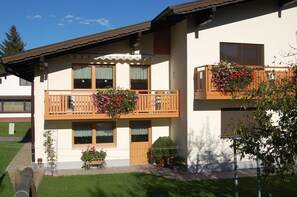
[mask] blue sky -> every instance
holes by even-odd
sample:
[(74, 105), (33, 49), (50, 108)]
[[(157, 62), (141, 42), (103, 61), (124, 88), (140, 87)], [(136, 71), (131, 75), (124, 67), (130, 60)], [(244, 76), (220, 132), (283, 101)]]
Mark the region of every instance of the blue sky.
[(193, 0), (9, 0), (1, 0), (0, 13), (0, 43), (6, 38), (5, 34), (14, 23), (23, 40), (26, 44), (26, 50), (83, 36), (105, 31), (146, 21), (151, 20), (167, 7), (170, 6), (192, 1)]

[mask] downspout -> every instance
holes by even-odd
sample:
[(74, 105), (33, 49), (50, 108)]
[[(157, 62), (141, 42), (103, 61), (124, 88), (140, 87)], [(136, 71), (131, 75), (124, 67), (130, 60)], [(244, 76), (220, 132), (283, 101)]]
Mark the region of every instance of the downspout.
[(33, 82), (31, 84), (31, 150), (32, 162), (35, 162), (35, 115), (34, 117), (35, 111), (35, 101), (34, 97), (35, 99), (34, 92), (34, 79)]

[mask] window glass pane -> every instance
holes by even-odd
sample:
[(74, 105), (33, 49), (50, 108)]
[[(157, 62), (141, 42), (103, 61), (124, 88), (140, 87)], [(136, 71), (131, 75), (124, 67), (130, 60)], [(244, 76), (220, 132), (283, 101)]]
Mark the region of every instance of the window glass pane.
[(246, 65), (260, 65), (259, 58), (259, 47), (258, 49), (257, 45), (246, 45), (244, 46), (243, 47), (243, 64)]
[(3, 111), (8, 112), (23, 112), (24, 110), (24, 102), (22, 101), (4, 101), (3, 104)]
[(31, 84), (31, 82), (25, 80), (20, 78), (20, 83), (19, 81), (20, 86), (30, 86)]
[(96, 87), (97, 89), (104, 88), (113, 87), (113, 67), (111, 66), (97, 66), (96, 69)]
[(132, 66), (130, 70), (131, 74), (131, 89), (134, 90), (147, 90), (148, 88), (148, 67), (136, 67)]
[(230, 44), (223, 43), (221, 44), (220, 57), (221, 55), (220, 59), (223, 61), (233, 62), (238, 63), (240, 64), (239, 51), (239, 46), (234, 44), (230, 45)]
[(96, 143), (114, 143), (114, 123), (112, 122), (103, 122), (101, 123), (97, 123), (96, 126)]
[(0, 101), (0, 113), (2, 110), (2, 101)]
[(91, 67), (87, 66), (74, 66), (74, 88), (77, 89), (91, 89)]
[(227, 109), (229, 108), (222, 108), (221, 111), (221, 137), (235, 137), (234, 129), (239, 125), (237, 124), (246, 125), (251, 125), (255, 123), (253, 119), (253, 117), (254, 109), (249, 109), (245, 110), (237, 108)]
[(25, 110), (26, 112), (30, 112), (31, 110), (31, 101), (25, 101)]
[(148, 123), (144, 122), (136, 122), (132, 124), (131, 129), (131, 141), (134, 142), (147, 142), (148, 140)]
[(92, 125), (90, 124), (75, 124), (74, 127), (74, 144), (92, 144)]

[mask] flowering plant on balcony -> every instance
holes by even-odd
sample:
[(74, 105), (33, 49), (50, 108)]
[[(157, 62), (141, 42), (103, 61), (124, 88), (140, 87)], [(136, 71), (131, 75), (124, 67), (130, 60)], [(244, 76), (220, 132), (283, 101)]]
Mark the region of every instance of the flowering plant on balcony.
[(218, 66), (216, 66), (212, 67), (212, 81), (218, 89), (220, 91), (226, 93), (232, 93), (241, 91), (247, 87), (253, 80), (254, 78), (254, 74), (253, 69), (244, 66), (240, 66), (234, 63), (230, 63), (226, 61), (221, 61)]
[(102, 90), (98, 90), (93, 96), (93, 101), (97, 109), (98, 114), (99, 113), (106, 113), (112, 117), (112, 118), (116, 118), (120, 116), (122, 114), (126, 114), (132, 112), (137, 109), (138, 96), (136, 93), (129, 90), (127, 90), (119, 88), (108, 88), (110, 89)]
[(105, 159), (107, 155), (106, 151), (102, 151), (104, 150), (102, 149), (99, 151), (96, 150), (95, 146), (87, 146), (89, 147), (85, 150), (82, 150), (82, 154), (81, 159), (83, 161), (90, 161), (99, 160), (103, 160)]

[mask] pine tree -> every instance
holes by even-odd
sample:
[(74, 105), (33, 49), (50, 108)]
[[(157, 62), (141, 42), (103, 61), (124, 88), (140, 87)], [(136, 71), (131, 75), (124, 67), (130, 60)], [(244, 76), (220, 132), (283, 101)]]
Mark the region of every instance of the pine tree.
[(17, 53), (23, 51), (24, 51), (25, 43), (23, 42), (19, 33), (14, 25), (12, 25), (9, 31), (9, 33), (5, 33), (7, 38), (8, 39), (4, 39), (4, 40), (0, 46), (0, 56), (13, 55), (11, 54)]
[[(25, 43), (23, 42), (19, 33), (14, 25), (12, 25), (9, 31), (9, 33), (5, 33), (7, 38), (8, 39), (4, 39), (0, 45), (0, 57), (2, 56), (11, 55), (19, 52), (24, 51)], [(2, 66), (0, 62), (0, 73), (4, 73), (4, 69), (3, 64)]]

